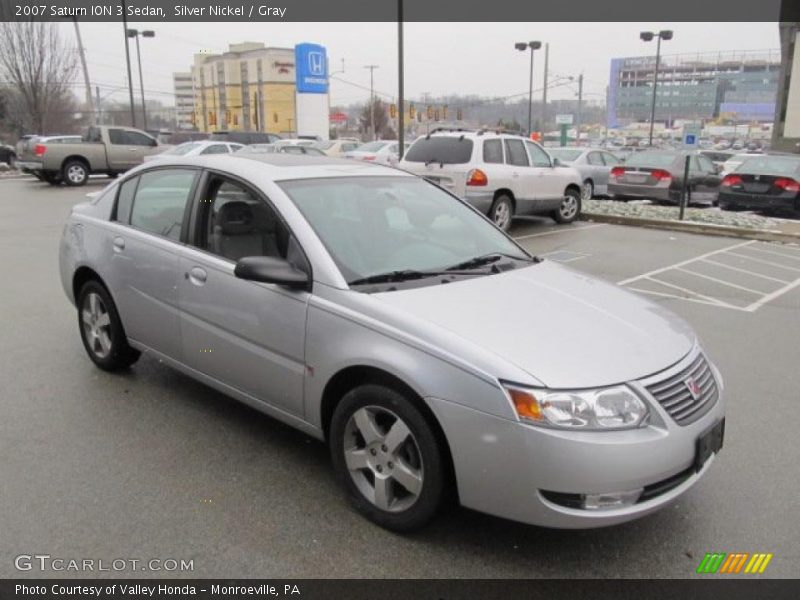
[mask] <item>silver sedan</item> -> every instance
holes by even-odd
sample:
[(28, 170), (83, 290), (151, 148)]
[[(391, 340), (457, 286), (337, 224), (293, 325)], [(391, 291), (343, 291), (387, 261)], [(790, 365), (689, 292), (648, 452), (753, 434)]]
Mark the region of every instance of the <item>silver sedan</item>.
[(340, 483), (356, 509), (379, 525), (402, 532), (424, 525), (452, 497), (467, 507), (523, 522), (555, 527), (582, 528), (615, 524), (648, 514), (675, 500), (704, 476), (721, 447), (724, 428), (722, 380), (689, 326), (662, 307), (612, 285), (530, 255), (469, 205), (427, 181), (393, 169), (345, 160), (279, 153), (167, 159), (131, 170), (90, 201), (73, 207), (60, 244), (60, 271), (65, 292), (76, 307), (78, 329), (89, 358), (102, 370), (130, 369), (143, 352), (326, 443)]
[(587, 148), (565, 148), (548, 148), (548, 152), (561, 163), (577, 169), (581, 176), (582, 184), (582, 200), (588, 200), (595, 196), (603, 196), (608, 194), (609, 175), (612, 168), (622, 163), (621, 159), (607, 150)]

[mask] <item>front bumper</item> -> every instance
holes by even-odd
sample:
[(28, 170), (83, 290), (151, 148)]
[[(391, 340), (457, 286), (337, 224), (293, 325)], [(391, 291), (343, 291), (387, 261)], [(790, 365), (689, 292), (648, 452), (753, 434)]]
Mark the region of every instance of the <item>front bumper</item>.
[(652, 199), (664, 202), (677, 202), (672, 193), (669, 187), (662, 187), (646, 185), (637, 185), (609, 182), (608, 187), (608, 194), (614, 196), (620, 196), (634, 198), (641, 198)]
[[(697, 438), (724, 417), (724, 404), (720, 385), (720, 396), (711, 410), (694, 422), (685, 426), (678, 425), (653, 398), (646, 399), (650, 407), (650, 425), (634, 430), (599, 432), (576, 432), (538, 427), (489, 415), (446, 400), (427, 398), (444, 429), (454, 462), (460, 500), (465, 507), (529, 524), (558, 528), (590, 528), (618, 524), (649, 514), (671, 503), (695, 484), (708, 470), (715, 457), (710, 457), (698, 472), (693, 471)], [(655, 492), (634, 504), (620, 508), (593, 510), (567, 507), (545, 497), (541, 491), (554, 492), (566, 495), (611, 493), (648, 487)], [(644, 396), (643, 388), (634, 384), (634, 388)]]

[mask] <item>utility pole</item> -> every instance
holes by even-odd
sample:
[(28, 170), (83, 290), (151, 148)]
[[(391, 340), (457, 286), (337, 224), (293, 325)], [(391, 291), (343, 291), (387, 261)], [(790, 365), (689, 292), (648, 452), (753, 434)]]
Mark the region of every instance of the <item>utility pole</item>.
[(582, 105), (583, 83), (583, 74), (581, 73), (578, 78), (578, 102), (576, 120), (576, 142), (580, 145), (580, 130), (582, 118)]
[(543, 92), (542, 100), (541, 123), (540, 127), (541, 129), (541, 142), (544, 142), (545, 126), (547, 115), (547, 99), (548, 77), (549, 53), (549, 43), (545, 43), (544, 71)]
[(103, 124), (103, 118), (101, 106), (100, 91), (99, 86), (96, 86), (95, 91), (96, 96), (96, 100), (97, 120), (94, 122), (97, 124)]
[(404, 80), (403, 19), (403, 0), (398, 0), (398, 91), (399, 95), (398, 102), (398, 111), (399, 109), (398, 122), (399, 160), (402, 160), (404, 153), (404, 141), (405, 137), (404, 126)]
[(374, 98), (374, 70), (380, 67), (377, 65), (367, 65), (363, 67), (370, 70), (370, 102), (369, 106), (370, 118), (370, 126), (372, 141), (373, 141), (377, 138), (375, 130), (374, 111), (375, 113)]
[(132, 127), (136, 127), (136, 123), (134, 102), (132, 76), (129, 45), (127, 31), (128, 33), (126, 12), (127, 12), (125, 0), (121, 0), (122, 12), (123, 32), (125, 44), (125, 49), (127, 69), (129, 95), (130, 99), (130, 103), (131, 123)]
[(91, 87), (85, 55), (85, 51), (82, 42), (77, 17), (73, 19), (78, 46), (79, 55), (82, 67), (84, 77), (86, 101), (87, 108), (90, 112), (92, 116), (91, 121), (92, 124), (97, 124), (97, 117), (94, 111)]

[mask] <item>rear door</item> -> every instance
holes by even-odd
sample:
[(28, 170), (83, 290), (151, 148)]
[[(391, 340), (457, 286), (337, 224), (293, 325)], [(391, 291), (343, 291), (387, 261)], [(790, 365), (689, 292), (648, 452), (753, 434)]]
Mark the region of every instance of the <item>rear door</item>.
[(596, 151), (592, 151), (587, 154), (587, 165), (589, 166), (592, 179), (596, 193), (605, 193), (607, 189), (610, 167), (606, 165), (603, 153)]
[(178, 252), (185, 238), (188, 221), (189, 198), (193, 195), (198, 176), (198, 170), (187, 168), (163, 168), (151, 170), (127, 180), (120, 185), (116, 202), (115, 219), (120, 226), (114, 231), (108, 252), (112, 254), (113, 272), (116, 278), (112, 289), (128, 337), (176, 360), (180, 360), (181, 352), (178, 306), (179, 267)]
[(696, 155), (692, 164), (696, 171), (694, 179), (694, 188), (692, 192), (692, 197), (693, 201), (712, 203), (717, 200), (719, 186), (722, 181), (712, 161), (707, 156), (701, 155)]
[(245, 280), (234, 277), (235, 262), (244, 256), (269, 256), (285, 258), (310, 274), (310, 267), (294, 237), (267, 199), (255, 189), (240, 181), (221, 174), (207, 173), (201, 186), (196, 206), (191, 244), (180, 248), (178, 287), (180, 299), (180, 323), (184, 362), (190, 367), (226, 385), (290, 414), (301, 416), (303, 412), (303, 384), (305, 373), (305, 324), (309, 292)]

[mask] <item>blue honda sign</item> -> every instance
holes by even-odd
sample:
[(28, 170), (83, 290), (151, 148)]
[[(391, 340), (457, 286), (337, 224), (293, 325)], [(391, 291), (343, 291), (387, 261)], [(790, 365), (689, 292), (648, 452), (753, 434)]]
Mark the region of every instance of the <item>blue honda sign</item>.
[(310, 43), (303, 43), (295, 46), (296, 78), (296, 85), (298, 93), (315, 93), (322, 94), (328, 92), (328, 77), (326, 49), (322, 46)]

